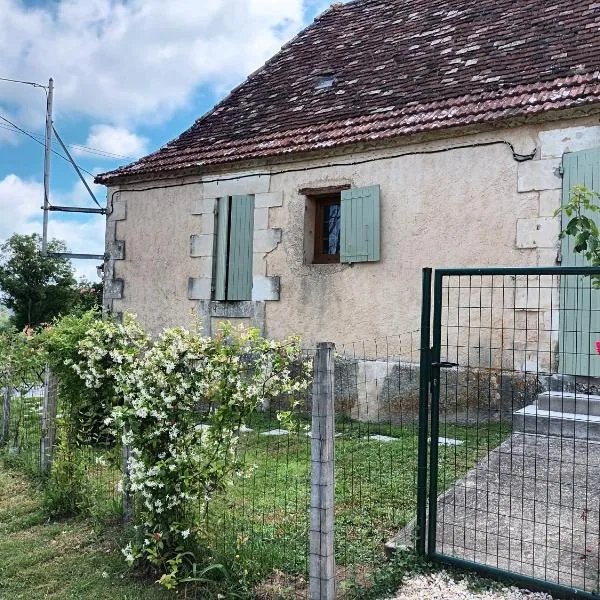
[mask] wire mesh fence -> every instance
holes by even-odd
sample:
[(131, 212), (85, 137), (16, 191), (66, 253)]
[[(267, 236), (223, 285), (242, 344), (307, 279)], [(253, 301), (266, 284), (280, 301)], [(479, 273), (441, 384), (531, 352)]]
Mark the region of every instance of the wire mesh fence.
[(52, 486), (54, 474), (60, 470), (62, 479), (61, 485), (80, 487), (85, 511), (99, 518), (121, 518), (121, 494), (120, 487), (122, 467), (121, 450), (117, 440), (99, 444), (67, 444), (65, 439), (74, 437), (65, 430), (62, 413), (65, 409), (60, 394), (60, 383), (46, 370), (34, 374), (26, 381), (21, 381), (15, 386), (6, 386), (2, 391), (3, 404), (2, 435), (0, 447), (0, 454), (7, 464), (43, 481), (45, 489)]
[(484, 273), (466, 270), (438, 274), (434, 304), (434, 361), (457, 363), (456, 367), (440, 369), (432, 401), (432, 433), (430, 485), (432, 489), (430, 553), (458, 564), (467, 561), (490, 571), (497, 569), (514, 574), (565, 593), (598, 593), (600, 580), (599, 545), (600, 492), (597, 485), (600, 475), (600, 395), (600, 304), (594, 276), (587, 272), (567, 274), (559, 269), (497, 270)]
[(32, 375), (30, 381), (20, 381), (15, 385), (6, 385), (2, 390), (3, 409), (2, 416), (2, 434), (0, 438), (0, 444), (3, 453), (27, 472), (35, 473), (41, 472), (41, 450), (43, 401), (45, 390), (44, 371)]

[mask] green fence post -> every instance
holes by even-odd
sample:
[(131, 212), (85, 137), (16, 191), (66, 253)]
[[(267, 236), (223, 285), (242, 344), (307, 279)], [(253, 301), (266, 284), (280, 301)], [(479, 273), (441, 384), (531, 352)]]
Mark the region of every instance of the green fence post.
[[(427, 553), (431, 557), (436, 552), (437, 514), (438, 443), (439, 433), (439, 422), (440, 368), (432, 366), (430, 371), (431, 397), (430, 459), (429, 482), (429, 503), (428, 534)], [(441, 340), (442, 296), (443, 273), (436, 269), (434, 280), (433, 313), (433, 333), (432, 346), (430, 354), (430, 365), (440, 362)]]
[(429, 427), (428, 418), (429, 390), (430, 360), (430, 349), (431, 288), (432, 268), (424, 268), (422, 272), (422, 299), (421, 322), (420, 357), (419, 431), (418, 436), (417, 502), (416, 531), (416, 550), (419, 555), (425, 555), (426, 526), (427, 514), (427, 481), (428, 431)]

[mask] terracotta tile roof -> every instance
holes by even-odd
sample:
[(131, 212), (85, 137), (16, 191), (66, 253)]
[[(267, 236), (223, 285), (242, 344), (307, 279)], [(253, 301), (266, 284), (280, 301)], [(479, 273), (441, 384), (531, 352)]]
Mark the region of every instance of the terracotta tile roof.
[[(154, 153), (130, 165), (98, 176), (96, 181), (108, 184), (123, 177), (161, 174), (203, 165), (217, 165), (255, 158), (270, 157), (459, 126), (486, 123), (600, 102), (600, 0), (373, 0), (355, 0), (346, 4), (333, 6), (182, 135)], [(335, 79), (332, 87), (316, 90), (319, 79), (329, 75)]]

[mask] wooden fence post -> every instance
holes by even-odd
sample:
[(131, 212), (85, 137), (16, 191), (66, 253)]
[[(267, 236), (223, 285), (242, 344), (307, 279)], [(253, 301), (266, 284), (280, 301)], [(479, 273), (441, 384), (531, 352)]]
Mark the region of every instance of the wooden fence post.
[(9, 432), (10, 409), (12, 394), (12, 390), (10, 385), (9, 378), (7, 378), (6, 386), (4, 390), (3, 397), (2, 426), (0, 438), (0, 447), (4, 446), (8, 443), (10, 431)]
[(41, 430), (40, 461), (40, 466), (42, 471), (47, 473), (51, 470), (56, 442), (56, 426), (57, 404), (57, 379), (51, 371), (49, 366), (46, 366), (44, 377), (44, 391), (42, 415)]
[(123, 463), (122, 468), (122, 516), (124, 524), (132, 521), (133, 514), (132, 495), (130, 489), (130, 483), (129, 460), (131, 455), (129, 446), (124, 444), (122, 450), (122, 459)]
[(334, 343), (318, 343), (314, 364), (314, 374), (312, 408), (311, 494), (309, 577), (310, 581), (310, 600), (334, 600), (336, 595), (334, 540), (334, 452), (335, 430), (334, 407)]

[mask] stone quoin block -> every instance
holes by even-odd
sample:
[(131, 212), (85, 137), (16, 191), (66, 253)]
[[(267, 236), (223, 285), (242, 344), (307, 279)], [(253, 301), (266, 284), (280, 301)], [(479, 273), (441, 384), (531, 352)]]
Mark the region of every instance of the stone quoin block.
[(600, 147), (600, 126), (584, 126), (582, 127), (572, 127), (541, 132), (538, 137), (538, 147), (541, 149), (541, 158), (556, 157), (560, 157), (567, 152), (573, 152)]
[(212, 256), (214, 243), (214, 235), (194, 234), (190, 236), (190, 256), (195, 257)]
[(276, 301), (280, 299), (280, 278), (276, 276), (271, 277), (253, 276), (252, 301)]
[(517, 219), (516, 247), (520, 249), (533, 248), (555, 248), (558, 244), (558, 236), (560, 231), (558, 218), (548, 217), (541, 217), (537, 218), (533, 218)]
[(273, 251), (281, 241), (281, 237), (282, 233), (281, 229), (267, 229), (265, 230), (255, 230), (253, 237), (253, 251), (256, 253), (267, 253)]
[(215, 177), (207, 176), (203, 184), (204, 196), (217, 198), (227, 196), (253, 194), (262, 194), (268, 192), (271, 178), (269, 174), (236, 173), (238, 174), (225, 176), (220, 180), (214, 181)]
[(263, 230), (268, 229), (269, 212), (269, 208), (255, 208), (254, 213), (254, 230)]
[(523, 162), (518, 165), (518, 192), (523, 192), (537, 190), (547, 190), (560, 188), (563, 185), (558, 170), (560, 166), (560, 159), (545, 159)]
[(278, 207), (282, 206), (283, 200), (281, 192), (272, 192), (268, 193), (260, 193), (255, 195), (255, 209), (274, 207)]
[(211, 298), (212, 288), (212, 282), (211, 278), (189, 278), (188, 283), (188, 299), (193, 300), (208, 300)]

